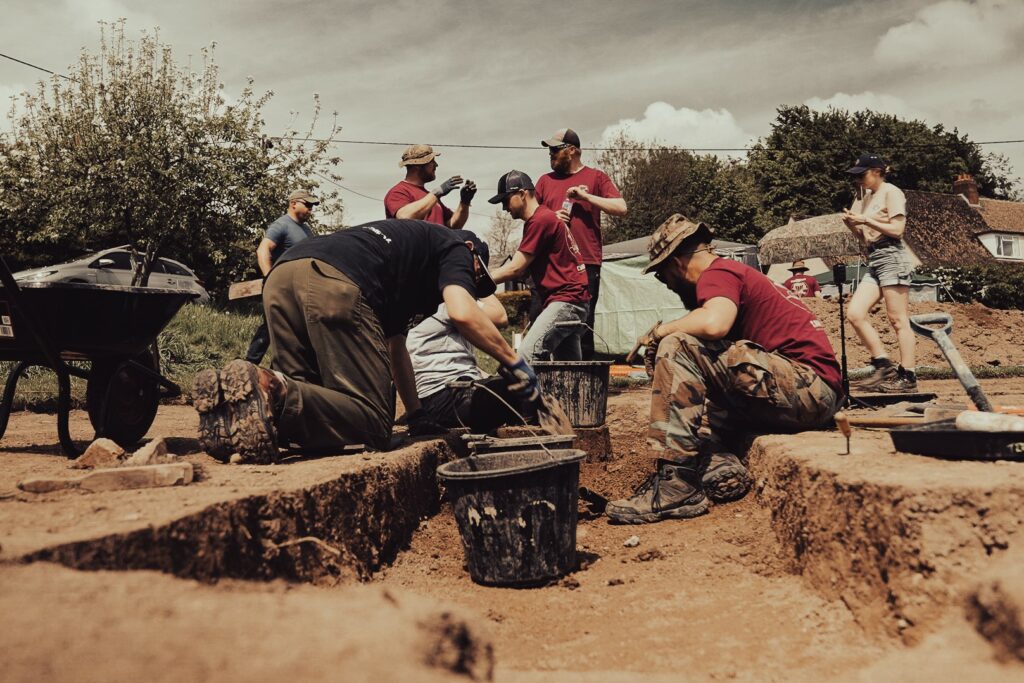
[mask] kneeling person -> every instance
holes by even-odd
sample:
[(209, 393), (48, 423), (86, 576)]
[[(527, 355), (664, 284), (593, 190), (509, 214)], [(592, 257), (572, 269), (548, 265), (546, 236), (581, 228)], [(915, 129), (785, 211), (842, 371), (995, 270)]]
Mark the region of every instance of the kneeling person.
[(493, 204), (499, 203), (514, 218), (524, 221), (522, 241), (510, 262), (494, 271), (493, 278), (498, 283), (521, 277), (529, 270), (543, 303), (543, 310), (533, 323), (522, 342), (522, 353), (527, 360), (582, 360), (581, 338), (585, 329), (590, 300), (586, 270), (579, 248), (569, 227), (551, 210), (537, 201), (532, 180), (524, 173), (514, 170), (499, 178), (497, 194), (488, 201)]
[(711, 251), (711, 231), (706, 225), (693, 223), (676, 213), (656, 230), (649, 245), (650, 262), (645, 270), (678, 294), (690, 312), (681, 318), (659, 326), (646, 341), (649, 353), (656, 351), (648, 444), (658, 457), (654, 474), (628, 499), (609, 502), (606, 511), (613, 522), (640, 523), (697, 516), (708, 511), (707, 497), (722, 502), (742, 498), (753, 483), (739, 458), (722, 442), (725, 435), (750, 427), (787, 432), (818, 428), (830, 423), (842, 399), (840, 369), (822, 325), (798, 297), (751, 267), (716, 255)]
[(204, 370), (197, 375), (194, 392), (195, 405), (200, 414), (200, 442), (212, 456), (224, 458), (236, 452), (245, 460), (259, 462), (276, 461), (279, 446), (295, 445), (304, 450), (330, 452), (355, 443), (386, 449), (392, 432), (395, 406), (392, 379), (410, 415), (411, 428), (422, 415), (404, 335), (413, 316), (432, 314), (443, 301), (453, 323), (465, 338), (499, 361), (510, 391), (522, 400), (533, 403), (541, 398), (536, 377), (526, 361), (517, 356), (475, 301), (494, 293), (494, 286), (473, 245), (443, 226), (415, 220), (388, 220), (374, 222), (303, 241), (284, 254), (266, 279), (263, 301), (274, 350), (273, 373), (241, 360), (230, 362), (222, 371)]

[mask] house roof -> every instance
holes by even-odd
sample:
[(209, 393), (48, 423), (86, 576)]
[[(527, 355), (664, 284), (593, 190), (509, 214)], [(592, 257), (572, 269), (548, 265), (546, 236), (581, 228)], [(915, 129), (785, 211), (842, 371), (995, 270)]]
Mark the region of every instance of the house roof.
[[(903, 238), (925, 267), (978, 265), (991, 262), (993, 257), (975, 236), (990, 229), (977, 211), (973, 209), (958, 195), (913, 191), (906, 191), (908, 223)], [(762, 263), (776, 263), (811, 257), (822, 258), (829, 266), (839, 263), (859, 260), (860, 250), (855, 240), (843, 223), (841, 214), (828, 214), (793, 222), (769, 232), (759, 243), (759, 251)]]
[(981, 215), (988, 228), (982, 232), (990, 232), (994, 231), (1024, 234), (1024, 202), (1017, 202), (984, 198), (979, 198)]
[[(615, 259), (648, 254), (649, 236), (603, 245), (603, 259)], [(724, 250), (750, 251), (756, 254), (757, 246), (723, 240), (713, 239), (711, 244), (715, 249)]]

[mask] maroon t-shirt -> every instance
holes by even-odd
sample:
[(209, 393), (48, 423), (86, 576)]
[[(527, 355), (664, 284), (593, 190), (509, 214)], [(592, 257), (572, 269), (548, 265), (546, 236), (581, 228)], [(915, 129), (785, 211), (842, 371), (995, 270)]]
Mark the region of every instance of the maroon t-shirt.
[(794, 275), (784, 281), (783, 285), (797, 296), (811, 298), (816, 296), (817, 292), (821, 291), (820, 285), (815, 278), (804, 274)]
[(697, 303), (701, 306), (714, 297), (725, 297), (738, 306), (737, 317), (726, 338), (735, 341), (743, 339), (755, 342), (769, 352), (777, 352), (792, 360), (808, 365), (824, 381), (837, 392), (841, 393), (841, 372), (831, 345), (822, 324), (796, 295), (749, 266), (729, 259), (717, 258), (701, 275), (697, 284)]
[[(425, 188), (403, 180), (390, 189), (384, 198), (386, 218), (391, 219), (396, 218), (399, 209), (426, 196), (428, 192)], [(440, 225), (447, 225), (454, 213), (439, 200), (423, 220)]]
[[(543, 175), (536, 184), (535, 193), (539, 202), (553, 211), (557, 211), (562, 208), (568, 188), (580, 185), (586, 185), (590, 194), (606, 198), (621, 198), (621, 194), (609, 177), (601, 171), (590, 167), (584, 167), (574, 174), (563, 175), (553, 172)], [(601, 211), (588, 202), (580, 200), (571, 200), (572, 204), (569, 226), (577, 240), (585, 264), (600, 264), (602, 260)]]
[(584, 303), (590, 300), (586, 270), (580, 255), (580, 250), (573, 235), (565, 224), (560, 221), (553, 211), (544, 206), (538, 206), (537, 210), (524, 224), (522, 241), (517, 250), (534, 257), (530, 265), (531, 276), (546, 306), (553, 301)]

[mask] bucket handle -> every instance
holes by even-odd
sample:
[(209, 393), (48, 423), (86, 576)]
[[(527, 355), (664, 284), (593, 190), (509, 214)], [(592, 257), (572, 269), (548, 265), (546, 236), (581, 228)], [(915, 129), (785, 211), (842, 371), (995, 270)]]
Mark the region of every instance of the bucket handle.
[(592, 327), (584, 321), (562, 321), (553, 323), (553, 327), (564, 328), (581, 326), (590, 330), (606, 347), (606, 355), (612, 355), (610, 351), (610, 346), (604, 338)]

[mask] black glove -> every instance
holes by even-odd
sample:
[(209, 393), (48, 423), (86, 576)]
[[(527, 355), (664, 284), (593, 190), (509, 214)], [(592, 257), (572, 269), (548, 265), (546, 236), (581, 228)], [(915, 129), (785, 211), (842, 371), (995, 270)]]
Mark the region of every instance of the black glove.
[(437, 189), (432, 192), (439, 198), (445, 196), (456, 188), (462, 183), (462, 179), (458, 176), (454, 176), (444, 181)]
[(407, 414), (408, 434), (415, 437), (421, 436), (436, 435), (446, 433), (448, 430), (436, 421), (421, 407)]
[(470, 205), (477, 191), (477, 187), (473, 181), (468, 180), (461, 189), (460, 194), (460, 202), (466, 206)]
[(521, 355), (512, 366), (501, 366), (498, 371), (504, 379), (510, 392), (517, 398), (527, 403), (534, 403), (540, 400), (540, 389), (536, 374)]

